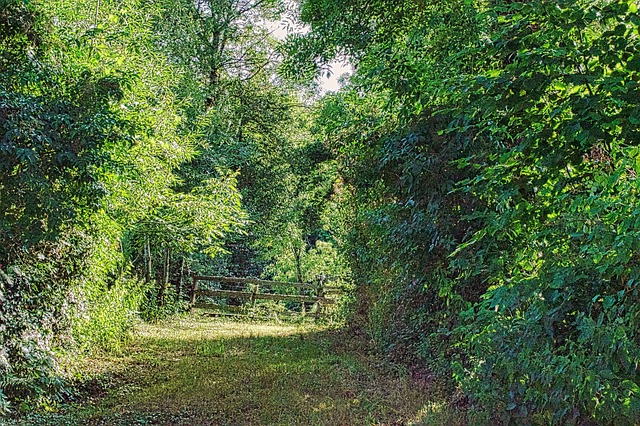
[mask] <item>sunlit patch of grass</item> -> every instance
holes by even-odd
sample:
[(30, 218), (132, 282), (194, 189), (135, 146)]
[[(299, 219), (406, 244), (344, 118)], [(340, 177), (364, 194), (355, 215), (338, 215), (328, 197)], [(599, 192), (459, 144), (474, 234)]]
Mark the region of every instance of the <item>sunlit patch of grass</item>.
[(463, 426), (468, 424), (465, 414), (454, 408), (450, 405), (443, 401), (433, 401), (425, 404), (418, 412), (413, 419), (407, 422), (407, 426), (440, 426), (444, 425), (451, 426)]
[[(461, 415), (430, 399), (430, 394), (414, 384), (404, 370), (383, 363), (369, 353), (364, 338), (314, 325), (301, 326), (233, 321), (192, 316), (188, 318), (154, 325), (145, 324), (138, 326), (133, 344), (122, 354), (78, 362), (70, 370), (78, 377), (91, 378), (102, 391), (93, 393), (94, 398), (57, 416), (33, 417), (27, 424), (65, 424), (116, 425), (143, 424), (171, 425), (338, 425), (463, 424)], [(446, 422), (435, 422), (438, 415)]]

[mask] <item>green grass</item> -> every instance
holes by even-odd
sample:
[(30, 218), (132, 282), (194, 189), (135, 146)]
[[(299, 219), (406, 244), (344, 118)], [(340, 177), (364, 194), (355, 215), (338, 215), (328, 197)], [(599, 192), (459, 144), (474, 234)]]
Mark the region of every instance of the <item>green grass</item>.
[(62, 407), (58, 413), (31, 415), (17, 424), (34, 425), (370, 425), (450, 425), (465, 424), (463, 415), (452, 409), (422, 383), (415, 382), (404, 369), (380, 361), (370, 353), (367, 342), (363, 337), (312, 325), (303, 326), (244, 322), (195, 316), (155, 325), (138, 326), (133, 343), (120, 354), (67, 363), (67, 372), (84, 389), (83, 398), (77, 404)]

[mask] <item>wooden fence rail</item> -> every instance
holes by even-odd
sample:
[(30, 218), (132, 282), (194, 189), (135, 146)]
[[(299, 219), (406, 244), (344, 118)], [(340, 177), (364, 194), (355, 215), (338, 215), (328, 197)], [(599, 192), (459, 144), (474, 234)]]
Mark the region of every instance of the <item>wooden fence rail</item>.
[(317, 284), (310, 283), (290, 282), (281, 282), (268, 280), (264, 280), (251, 277), (246, 278), (236, 277), (210, 276), (193, 275), (192, 278), (197, 281), (214, 281), (224, 283), (252, 284), (269, 287), (276, 286), (284, 286), (314, 290), (318, 288)]
[[(335, 304), (335, 299), (324, 297), (329, 294), (336, 295), (343, 293), (341, 289), (334, 287), (326, 287), (327, 278), (323, 276), (318, 277), (318, 283), (284, 282), (258, 279), (251, 277), (246, 278), (215, 276), (192, 275), (193, 282), (192, 284), (190, 306), (194, 308), (210, 309), (217, 306), (209, 303), (197, 303), (198, 296), (218, 298), (229, 298), (245, 300), (250, 300), (254, 306), (257, 300), (291, 301), (295, 302), (316, 304), (316, 317), (320, 315), (324, 306)], [(198, 284), (202, 281), (211, 281), (221, 283), (251, 285), (251, 291), (224, 290), (201, 289)], [(298, 294), (264, 293), (259, 292), (260, 287), (267, 288), (284, 287), (315, 291), (316, 296), (302, 295)]]

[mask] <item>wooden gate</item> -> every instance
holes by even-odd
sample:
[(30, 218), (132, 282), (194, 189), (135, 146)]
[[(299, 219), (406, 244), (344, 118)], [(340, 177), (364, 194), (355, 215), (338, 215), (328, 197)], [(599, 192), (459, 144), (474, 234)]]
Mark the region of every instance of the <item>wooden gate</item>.
[[(315, 307), (314, 314), (317, 319), (326, 311), (325, 307), (336, 303), (335, 299), (327, 296), (339, 295), (343, 291), (336, 287), (330, 287), (326, 285), (329, 280), (324, 276), (317, 277), (317, 283), (285, 282), (265, 280), (250, 277), (246, 278), (215, 276), (192, 275), (192, 281), (190, 308), (198, 308), (219, 310), (222, 305), (202, 302), (198, 299), (205, 297), (220, 299), (232, 299), (250, 301), (250, 307), (254, 308), (257, 300), (288, 301), (301, 303), (304, 309), (305, 304), (310, 304)], [(223, 286), (233, 286), (235, 289), (207, 289), (200, 286), (200, 282), (216, 282)], [(277, 290), (282, 288), (295, 289), (301, 294), (294, 294), (278, 292)]]

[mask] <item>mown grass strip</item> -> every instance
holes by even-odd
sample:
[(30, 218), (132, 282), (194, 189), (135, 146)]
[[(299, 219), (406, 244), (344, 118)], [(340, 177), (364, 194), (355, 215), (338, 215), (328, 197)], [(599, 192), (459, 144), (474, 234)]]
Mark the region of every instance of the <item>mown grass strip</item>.
[(154, 325), (143, 324), (138, 327), (135, 340), (125, 353), (79, 362), (68, 369), (79, 377), (92, 378), (93, 389), (82, 404), (67, 407), (57, 414), (32, 416), (21, 424), (44, 425), (278, 425), (371, 425), (464, 424), (463, 415), (452, 410), (432, 392), (401, 368), (381, 362), (371, 354), (363, 337), (314, 325), (302, 326), (233, 321), (228, 319), (191, 316), (185, 319)]

